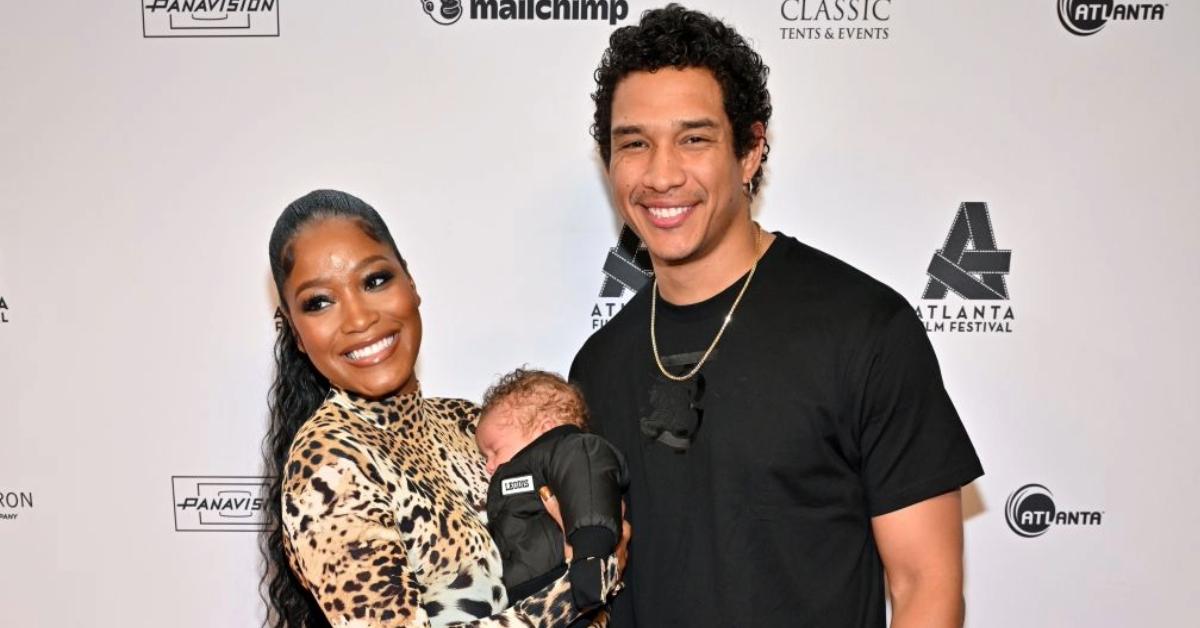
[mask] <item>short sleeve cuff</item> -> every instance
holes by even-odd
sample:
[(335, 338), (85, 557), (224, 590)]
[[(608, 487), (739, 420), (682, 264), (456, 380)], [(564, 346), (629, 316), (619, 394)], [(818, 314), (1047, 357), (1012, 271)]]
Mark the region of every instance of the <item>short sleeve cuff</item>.
[(874, 517), (893, 512), (962, 487), (982, 476), (984, 472), (981, 465), (977, 462), (952, 470), (920, 483), (909, 486), (901, 490), (882, 495), (869, 496), (868, 503), (869, 516)]

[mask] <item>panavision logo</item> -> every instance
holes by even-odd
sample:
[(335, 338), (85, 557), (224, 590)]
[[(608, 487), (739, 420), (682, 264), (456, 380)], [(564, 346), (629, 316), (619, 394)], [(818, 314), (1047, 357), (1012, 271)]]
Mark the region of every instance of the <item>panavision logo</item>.
[[(924, 300), (945, 301), (949, 292), (969, 301), (1008, 301), (1009, 295), (1004, 276), (1009, 273), (1012, 251), (998, 249), (987, 204), (980, 202), (965, 202), (960, 205), (942, 247), (935, 251), (927, 268), (928, 281), (922, 296)], [(989, 332), (1012, 333), (1013, 308), (1007, 304), (982, 304), (951, 306), (941, 303), (926, 303), (916, 307), (916, 315), (924, 321), (928, 332)]]
[(619, 311), (637, 291), (650, 282), (653, 277), (653, 271), (649, 253), (633, 230), (626, 224), (620, 233), (617, 245), (610, 249), (603, 266), (604, 277), (599, 294), (600, 299), (594, 304), (591, 316), (593, 330), (599, 329)]
[(629, 7), (626, 0), (418, 0), (423, 11), (437, 24), (448, 25), (458, 22), (464, 14), (464, 7), (469, 10), (469, 19), (474, 20), (499, 21), (517, 20), (528, 21), (607, 21), (611, 26), (628, 17)]
[(274, 37), (279, 35), (279, 21), (278, 0), (148, 0), (143, 3), (143, 35), (148, 38), (163, 37)]
[(1058, 16), (1061, 24), (1070, 32), (1076, 35), (1085, 36), (1097, 33), (1110, 21), (1159, 21), (1163, 19), (1166, 3), (1115, 3), (1111, 0), (1058, 0)]
[(172, 476), (172, 493), (175, 509), (175, 531), (259, 531), (265, 526), (264, 513), (270, 478), (255, 476)]
[(1013, 492), (1006, 501), (1005, 513), (1007, 524), (1013, 532), (1022, 537), (1029, 538), (1041, 536), (1052, 526), (1098, 526), (1102, 524), (1103, 512), (1097, 511), (1065, 511), (1057, 509), (1052, 493), (1045, 486), (1038, 484), (1027, 484)]
[(11, 520), (17, 519), (21, 510), (30, 510), (34, 507), (32, 492), (8, 491), (0, 490), (0, 521)]

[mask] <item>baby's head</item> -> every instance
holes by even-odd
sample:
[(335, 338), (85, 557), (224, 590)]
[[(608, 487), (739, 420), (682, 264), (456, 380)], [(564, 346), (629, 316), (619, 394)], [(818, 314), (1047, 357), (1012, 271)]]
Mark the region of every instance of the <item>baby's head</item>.
[(585, 429), (587, 420), (586, 407), (579, 391), (557, 374), (533, 369), (518, 369), (501, 377), (484, 395), (481, 415), (476, 434), (477, 444), (486, 461), (486, 471), (490, 474), (542, 434), (555, 427), (569, 424)]

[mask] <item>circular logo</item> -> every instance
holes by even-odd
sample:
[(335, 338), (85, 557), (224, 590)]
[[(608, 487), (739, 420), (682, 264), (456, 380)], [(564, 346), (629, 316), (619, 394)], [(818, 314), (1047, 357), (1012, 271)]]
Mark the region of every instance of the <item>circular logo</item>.
[(1005, 515), (1008, 526), (1018, 535), (1027, 538), (1032, 538), (1044, 534), (1054, 520), (1056, 510), (1052, 494), (1046, 487), (1039, 484), (1026, 484), (1010, 495), (1006, 502)]
[(449, 25), (458, 21), (461, 17), (463, 12), (460, 0), (420, 0), (424, 11), (432, 19), (437, 23), (443, 25)]
[(1058, 15), (1061, 23), (1069, 31), (1076, 35), (1083, 36), (1094, 34), (1103, 28), (1112, 10), (1112, 0), (1058, 0)]

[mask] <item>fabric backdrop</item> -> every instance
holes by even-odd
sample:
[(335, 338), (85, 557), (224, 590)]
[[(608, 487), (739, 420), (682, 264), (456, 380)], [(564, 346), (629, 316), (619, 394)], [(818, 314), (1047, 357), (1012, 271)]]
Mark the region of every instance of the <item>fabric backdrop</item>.
[[(11, 626), (254, 626), (262, 620), (255, 542), (276, 308), (265, 255), (269, 229), (285, 204), (315, 187), (344, 188), (376, 206), (389, 222), (421, 292), (426, 333), (418, 372), (426, 394), (476, 399), (497, 375), (523, 363), (564, 371), (583, 340), (627, 299), (615, 218), (589, 133), (593, 71), (610, 32), (655, 5), (641, 0), (574, 0), (552, 3), (477, 1), (365, 0), (342, 2), (307, 0), (7, 2), (0, 28), (0, 531), (0, 623)], [(755, 209), (758, 220), (848, 261), (902, 292), (927, 321), (946, 382), (988, 472), (965, 491), (968, 626), (1184, 626), (1200, 612), (1196, 501), (1198, 422), (1198, 209), (1200, 6), (1184, 1), (1130, 5), (1108, 1), (935, 2), (928, 0), (697, 0), (690, 5), (724, 17), (749, 38), (770, 66), (773, 103), (767, 181)]]

